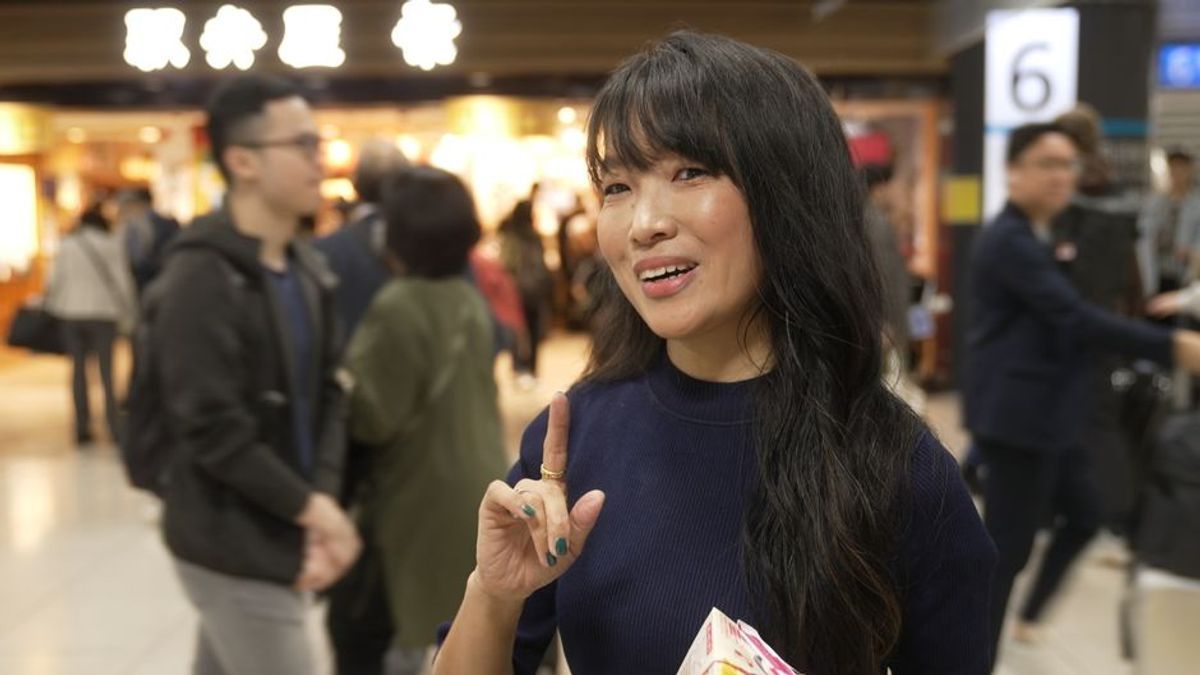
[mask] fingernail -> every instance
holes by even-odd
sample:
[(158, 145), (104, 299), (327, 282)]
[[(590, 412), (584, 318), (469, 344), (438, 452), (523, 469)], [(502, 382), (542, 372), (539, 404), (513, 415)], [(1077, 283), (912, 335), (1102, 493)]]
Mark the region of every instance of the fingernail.
[(553, 554), (547, 552), (546, 558), (548, 565), (552, 567), (556, 565), (557, 561), (557, 557)]
[(567, 554), (568, 550), (568, 544), (565, 538), (560, 537), (555, 544), (557, 553), (561, 556)]
[(532, 518), (536, 516), (536, 511), (530, 504), (526, 504), (521, 508), (526, 517)]

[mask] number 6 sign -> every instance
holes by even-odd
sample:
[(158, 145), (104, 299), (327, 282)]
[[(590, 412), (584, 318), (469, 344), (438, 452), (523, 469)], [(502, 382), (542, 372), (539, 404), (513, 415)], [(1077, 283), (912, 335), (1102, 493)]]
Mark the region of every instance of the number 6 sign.
[(1038, 9), (1019, 11), (994, 11), (989, 13), (986, 38), (984, 185), (984, 214), (989, 218), (999, 211), (1005, 200), (1004, 157), (1009, 130), (1022, 124), (1047, 121), (1071, 108), (1076, 102), (1078, 64), (1078, 12), (1073, 9)]

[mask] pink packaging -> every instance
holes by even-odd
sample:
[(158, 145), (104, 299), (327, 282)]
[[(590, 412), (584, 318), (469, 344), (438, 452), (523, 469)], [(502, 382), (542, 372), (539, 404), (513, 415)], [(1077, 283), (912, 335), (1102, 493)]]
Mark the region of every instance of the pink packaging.
[(686, 655), (677, 675), (801, 675), (784, 662), (762, 639), (754, 628), (741, 621), (735, 622), (715, 607), (709, 614)]

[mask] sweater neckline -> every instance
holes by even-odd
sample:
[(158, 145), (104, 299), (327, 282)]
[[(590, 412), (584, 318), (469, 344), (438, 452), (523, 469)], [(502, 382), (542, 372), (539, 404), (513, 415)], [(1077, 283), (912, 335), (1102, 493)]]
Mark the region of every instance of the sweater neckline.
[(766, 376), (761, 376), (737, 382), (715, 382), (697, 379), (678, 369), (663, 349), (647, 373), (646, 382), (652, 396), (659, 405), (669, 413), (687, 421), (709, 425), (722, 426), (748, 424), (752, 419), (753, 391)]

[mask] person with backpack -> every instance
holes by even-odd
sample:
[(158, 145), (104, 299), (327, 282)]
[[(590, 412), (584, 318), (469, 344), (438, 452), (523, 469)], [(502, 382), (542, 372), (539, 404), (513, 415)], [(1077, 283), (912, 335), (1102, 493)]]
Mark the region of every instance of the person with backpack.
[(152, 195), (148, 188), (126, 189), (116, 195), (117, 220), (121, 225), (124, 244), (130, 267), (139, 295), (160, 271), (167, 246), (178, 233), (180, 229), (178, 221), (154, 211)]
[(322, 671), (306, 626), (311, 592), (329, 588), (356, 559), (361, 545), (353, 525), (334, 499), (341, 487), (345, 440), (342, 417), (345, 377), (338, 377), (339, 350), (332, 292), (336, 280), (320, 255), (295, 235), (300, 219), (320, 206), (320, 139), (311, 109), (294, 86), (272, 76), (247, 74), (220, 83), (207, 106), (207, 130), (213, 157), (229, 188), (221, 209), (197, 220), (172, 243), (162, 272), (148, 290), (141, 375), (135, 375), (127, 445), (146, 447), (146, 392), (138, 387), (155, 382), (165, 418), (163, 451), (171, 455), (159, 491), (164, 501), (163, 532), (180, 581), (200, 619), (193, 672), (197, 675), (313, 675)]
[(94, 441), (88, 392), (87, 363), (93, 356), (98, 363), (104, 393), (107, 427), (114, 441), (118, 434), (118, 410), (113, 371), (114, 345), (118, 334), (129, 335), (136, 321), (137, 311), (133, 282), (122, 249), (110, 230), (110, 224), (97, 203), (83, 213), (75, 230), (62, 241), (49, 278), (46, 309), (61, 321), (63, 342), (72, 361), (72, 393), (74, 406), (75, 442), (82, 448)]

